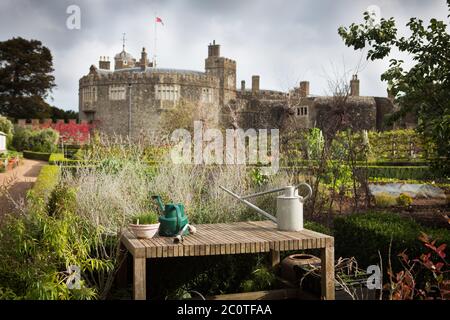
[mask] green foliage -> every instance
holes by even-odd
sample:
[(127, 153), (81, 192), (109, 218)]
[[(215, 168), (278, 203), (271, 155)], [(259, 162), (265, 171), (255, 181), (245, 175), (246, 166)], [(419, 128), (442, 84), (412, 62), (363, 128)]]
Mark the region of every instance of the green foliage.
[[(424, 252), (419, 237), (422, 231), (436, 239), (440, 243), (449, 243), (450, 239), (450, 233), (444, 229), (430, 229), (423, 227), (411, 219), (403, 218), (396, 214), (388, 213), (372, 212), (374, 213), (356, 214), (344, 217), (339, 217), (334, 220), (334, 231), (336, 254), (337, 256), (350, 257), (354, 256), (362, 267), (380, 263), (379, 258), (378, 251), (380, 251), (384, 266), (384, 270), (387, 270), (386, 266), (388, 259), (389, 247), (392, 239), (391, 253), (394, 255), (405, 250), (410, 257), (417, 257)], [(393, 264), (398, 263), (397, 259), (392, 259)]]
[(36, 130), (28, 128), (16, 128), (15, 133), (13, 140), (13, 144), (14, 148), (18, 151), (23, 151), (25, 150), (37, 152), (46, 152), (51, 153), (57, 150), (57, 145), (59, 137), (59, 133), (56, 131), (50, 128), (40, 130)]
[(18, 119), (23, 118), (48, 118), (50, 114), (50, 108), (45, 99), (50, 90), (55, 86), (53, 73), (53, 59), (49, 49), (37, 40), (27, 40), (20, 37), (0, 42), (0, 86), (2, 89), (2, 94), (0, 97), (0, 113), (9, 117)]
[(408, 207), (412, 204), (413, 200), (413, 198), (407, 194), (403, 193), (396, 199), (398, 205), (404, 207)]
[(50, 153), (42, 152), (23, 151), (23, 154), (24, 158), (33, 160), (48, 161), (51, 155)]
[(7, 144), (8, 149), (9, 147), (12, 142), (13, 137), (14, 129), (12, 122), (7, 118), (3, 116), (0, 115), (0, 132), (2, 132), (6, 134)]
[(268, 181), (269, 180), (267, 176), (262, 174), (261, 169), (257, 167), (258, 168), (253, 168), (250, 172), (250, 178), (253, 185), (257, 187), (260, 187), (266, 184)]
[(158, 223), (158, 215), (156, 212), (150, 211), (150, 212), (139, 215), (133, 218), (133, 223), (138, 224), (154, 224)]
[[(367, 168), (369, 177), (388, 178), (394, 178), (402, 180), (430, 180), (436, 178), (436, 175), (431, 171), (429, 167), (425, 166), (368, 166)], [(361, 168), (364, 170), (366, 168)]]
[(29, 192), (35, 197), (41, 199), (47, 199), (50, 194), (55, 187), (58, 183), (60, 175), (60, 168), (57, 166), (47, 165), (42, 167), (38, 177), (32, 188)]
[(306, 137), (307, 141), (307, 158), (317, 160), (321, 158), (322, 153), (325, 141), (322, 132), (319, 128), (313, 128), (309, 130), (309, 132)]
[(412, 129), (400, 129), (396, 130), (379, 132), (373, 131), (368, 132), (368, 135), (371, 146), (371, 156), (378, 161), (391, 161), (395, 162), (402, 161), (414, 161), (428, 159), (435, 156), (435, 152), (432, 145), (426, 143), (421, 135)]
[[(409, 55), (414, 64), (411, 68), (406, 69), (403, 60), (391, 58), (389, 69), (381, 76), (382, 80), (387, 81), (391, 92), (401, 108), (390, 120), (394, 121), (412, 112), (418, 119), (418, 128), (427, 143), (433, 145), (437, 155), (435, 169), (445, 177), (450, 177), (450, 167), (448, 159), (450, 154), (450, 83), (447, 78), (450, 71), (450, 36), (445, 22), (432, 18), (427, 26), (420, 18), (411, 18), (407, 24), (410, 32), (410, 36), (399, 36), (394, 17), (388, 20), (382, 19), (380, 25), (374, 26), (370, 23), (371, 17), (367, 11), (364, 15), (365, 23), (359, 25), (351, 24), (348, 28), (340, 27), (338, 32), (347, 46), (352, 47), (356, 50), (369, 47), (367, 58), (372, 60), (383, 59), (390, 55), (392, 49), (397, 49), (400, 53)], [(450, 11), (450, 0), (446, 1)]]
[[(117, 243), (117, 236), (105, 234), (103, 227), (94, 224), (77, 214), (77, 192), (74, 188), (58, 183), (59, 166), (44, 166), (33, 188), (28, 194), (26, 213), (20, 216), (12, 215), (7, 218), (0, 228), (0, 254), (2, 258), (0, 262), (0, 299), (56, 299), (60, 300), (71, 299), (91, 299), (103, 297), (103, 282), (106, 275), (111, 273), (117, 266), (117, 262), (114, 258), (114, 248)], [(79, 266), (81, 273), (80, 288), (69, 289), (67, 285), (70, 276), (67, 271), (70, 266)]]
[(58, 163), (65, 160), (66, 160), (64, 154), (60, 153), (52, 153), (49, 158), (48, 160), (50, 165), (60, 164)]
[(254, 270), (251, 275), (251, 279), (247, 279), (242, 282), (240, 287), (243, 292), (251, 292), (258, 291), (267, 290), (271, 289), (274, 284), (276, 279), (274, 273), (266, 267), (263, 266)]
[(397, 203), (397, 198), (387, 193), (380, 193), (374, 196), (376, 206), (383, 208), (391, 207), (396, 205)]
[(324, 234), (329, 235), (333, 235), (333, 234), (332, 230), (325, 226), (319, 223), (312, 221), (305, 221), (304, 224), (304, 228), (310, 230)]
[[(205, 296), (241, 292), (243, 288), (243, 283), (247, 280), (257, 281), (260, 288), (264, 289), (263, 285), (269, 283), (263, 280), (271, 279), (273, 275), (267, 274), (263, 271), (255, 271), (263, 268), (269, 272), (265, 267), (268, 263), (267, 258), (267, 254), (246, 254), (244, 255), (230, 255), (195, 257), (188, 257), (169, 259), (155, 259), (155, 261), (149, 275), (153, 291), (150, 291), (150, 298), (162, 299), (167, 298), (179, 298), (185, 296), (189, 292), (193, 290), (200, 292)], [(265, 289), (271, 289), (266, 286)]]

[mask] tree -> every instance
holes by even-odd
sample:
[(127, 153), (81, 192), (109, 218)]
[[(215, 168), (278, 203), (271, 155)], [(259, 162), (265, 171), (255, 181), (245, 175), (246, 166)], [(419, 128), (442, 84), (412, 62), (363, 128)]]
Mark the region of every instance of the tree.
[[(389, 69), (381, 75), (381, 79), (388, 82), (388, 88), (395, 97), (396, 103), (400, 106), (400, 110), (391, 117), (390, 121), (395, 121), (409, 113), (416, 115), (418, 122), (418, 130), (427, 142), (433, 143), (437, 155), (436, 166), (446, 178), (450, 176), (450, 165), (448, 160), (450, 153), (450, 37), (445, 23), (432, 18), (427, 26), (419, 18), (412, 18), (406, 25), (410, 32), (409, 37), (399, 36), (394, 18), (387, 19), (381, 19), (379, 24), (374, 26), (372, 16), (366, 11), (364, 17), (365, 22), (358, 25), (354, 23), (348, 27), (340, 27), (338, 32), (347, 46), (352, 47), (356, 50), (368, 47), (367, 60), (377, 60), (389, 57), (393, 48), (410, 55), (414, 64), (409, 70), (405, 69), (403, 60), (391, 58)], [(447, 4), (450, 12), (450, 0), (447, 0)]]
[(37, 40), (27, 40), (20, 37), (0, 42), (0, 113), (11, 118), (46, 118), (51, 116), (51, 110), (48, 104), (44, 100), (54, 86), (53, 65), (53, 59), (50, 50)]

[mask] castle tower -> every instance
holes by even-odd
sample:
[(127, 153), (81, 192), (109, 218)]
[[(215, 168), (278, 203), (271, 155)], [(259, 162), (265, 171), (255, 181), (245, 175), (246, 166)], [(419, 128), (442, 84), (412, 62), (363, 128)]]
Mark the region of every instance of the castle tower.
[(301, 81), (299, 87), (299, 91), (300, 97), (308, 97), (310, 93), (310, 85), (309, 81)]
[(141, 70), (145, 70), (148, 65), (149, 67), (149, 62), (147, 53), (145, 49), (145, 47), (142, 48), (140, 63), (139, 64), (141, 68)]
[(114, 59), (115, 61), (115, 70), (118, 70), (127, 68), (131, 68), (135, 67), (136, 61), (131, 54), (127, 53), (125, 50), (125, 34), (123, 34), (123, 40), (122, 38), (123, 43), (122, 46), (123, 48), (121, 52), (115, 55)]
[(233, 60), (225, 58), (220, 56), (220, 45), (216, 43), (214, 39), (213, 43), (208, 46), (208, 56), (205, 61), (205, 69), (207, 74), (213, 76), (218, 77), (220, 82), (219, 95), (220, 95), (219, 100), (220, 105), (223, 106), (227, 104), (231, 100), (236, 98), (236, 62)]

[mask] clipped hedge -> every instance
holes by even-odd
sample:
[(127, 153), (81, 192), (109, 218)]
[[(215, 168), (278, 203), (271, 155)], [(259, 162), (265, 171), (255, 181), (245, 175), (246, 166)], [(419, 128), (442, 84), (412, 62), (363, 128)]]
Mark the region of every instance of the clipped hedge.
[(49, 164), (52, 165), (57, 165), (66, 167), (81, 167), (79, 166), (86, 167), (91, 167), (96, 165), (96, 163), (92, 161), (85, 160), (71, 159), (65, 158), (64, 154), (60, 153), (52, 153), (49, 158)]
[(49, 158), (49, 160), (48, 160), (50, 165), (54, 165), (61, 161), (62, 161), (66, 160), (64, 154), (60, 153), (52, 153)]
[(40, 172), (35, 183), (34, 183), (33, 187), (30, 192), (30, 194), (38, 199), (42, 199), (45, 201), (57, 185), (59, 180), (61, 170), (59, 166), (47, 165), (42, 167)]
[(380, 251), (382, 257), (385, 271), (388, 258), (389, 248), (392, 238), (391, 258), (394, 268), (400, 267), (396, 255), (402, 252), (406, 249), (406, 253), (412, 258), (416, 258), (426, 251), (422, 243), (418, 238), (421, 232), (424, 232), (435, 239), (437, 239), (437, 243), (450, 243), (450, 232), (445, 229), (432, 229), (423, 227), (413, 220), (409, 218), (404, 218), (392, 213), (386, 213), (372, 212), (374, 213), (356, 214), (344, 217), (335, 218), (334, 223), (334, 231), (336, 254), (337, 256), (350, 257), (354, 256), (362, 267), (366, 267), (373, 264), (379, 264), (379, 258), (378, 251)]
[(49, 161), (49, 160), (51, 153), (42, 152), (24, 151), (23, 152), (23, 156), (24, 158), (34, 160)]
[[(435, 176), (428, 166), (367, 166), (368, 176), (372, 178), (394, 178), (402, 180), (427, 180), (434, 179)], [(362, 170), (365, 168), (361, 168)]]

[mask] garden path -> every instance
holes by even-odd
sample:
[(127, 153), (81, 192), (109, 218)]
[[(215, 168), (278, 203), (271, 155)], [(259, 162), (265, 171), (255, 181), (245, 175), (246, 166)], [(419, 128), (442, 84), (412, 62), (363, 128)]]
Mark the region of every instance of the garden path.
[(23, 203), (27, 192), (33, 185), (43, 165), (47, 164), (47, 162), (27, 159), (23, 159), (23, 163), (15, 169), (4, 173), (0, 173), (0, 222), (4, 214), (16, 212), (17, 209), (14, 203)]

